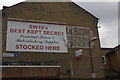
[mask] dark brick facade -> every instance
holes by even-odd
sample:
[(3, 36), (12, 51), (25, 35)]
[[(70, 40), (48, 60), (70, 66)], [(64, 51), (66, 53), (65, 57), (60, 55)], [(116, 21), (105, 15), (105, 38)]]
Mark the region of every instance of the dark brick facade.
[[(62, 22), (66, 23), (67, 26), (72, 26), (89, 27), (93, 32), (93, 36), (94, 36), (98, 37), (98, 40), (93, 44), (95, 44), (92, 49), (93, 61), (93, 65), (95, 73), (97, 78), (104, 78), (104, 74), (103, 71), (100, 71), (100, 67), (103, 66), (101, 56), (101, 52), (99, 39), (97, 28), (98, 19), (83, 9), (78, 6), (74, 3), (70, 2), (64, 2), (56, 3), (58, 2), (51, 3), (47, 2), (37, 3), (31, 3), (25, 2), (27, 3), (21, 3), (17, 5), (15, 5), (10, 8), (4, 8), (3, 11), (3, 31), (3, 35), (2, 39), (3, 41), (2, 48), (3, 46), (2, 53), (15, 53), (13, 52), (15, 51), (11, 52), (6, 51), (6, 44), (7, 18), (12, 18), (30, 20), (48, 21), (51, 22)], [(29, 52), (16, 52), (19, 53), (19, 57), (17, 58), (3, 58), (3, 62), (43, 62), (58, 62), (60, 65), (60, 73), (59, 77), (61, 78), (65, 78), (69, 76), (67, 74), (66, 76), (67, 70), (70, 70), (70, 77), (75, 78), (91, 78), (91, 67), (90, 62), (89, 49), (87, 48), (83, 48), (83, 55), (78, 61), (74, 56), (74, 52), (79, 49), (73, 48), (69, 48), (67, 54), (61, 53), (55, 53)], [(3, 73), (7, 73), (4, 71), (5, 69), (3, 68)], [(4, 74), (3, 77), (6, 77)], [(61, 74), (64, 73), (66, 74)], [(72, 64), (72, 68), (71, 66)]]

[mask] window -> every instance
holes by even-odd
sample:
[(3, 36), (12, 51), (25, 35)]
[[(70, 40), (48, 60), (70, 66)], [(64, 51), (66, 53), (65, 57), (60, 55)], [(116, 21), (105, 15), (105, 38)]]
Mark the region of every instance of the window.
[(105, 56), (102, 56), (102, 60), (103, 64), (106, 64), (106, 61)]

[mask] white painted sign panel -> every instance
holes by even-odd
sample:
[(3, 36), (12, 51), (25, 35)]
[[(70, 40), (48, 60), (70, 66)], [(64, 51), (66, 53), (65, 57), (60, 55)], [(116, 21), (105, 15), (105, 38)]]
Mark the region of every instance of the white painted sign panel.
[(19, 51), (36, 52), (61, 52), (66, 53), (68, 52), (67, 47), (66, 30), (66, 26), (62, 25), (47, 24), (39, 23), (22, 22), (14, 21), (8, 21), (7, 34), (7, 38), (6, 51)]

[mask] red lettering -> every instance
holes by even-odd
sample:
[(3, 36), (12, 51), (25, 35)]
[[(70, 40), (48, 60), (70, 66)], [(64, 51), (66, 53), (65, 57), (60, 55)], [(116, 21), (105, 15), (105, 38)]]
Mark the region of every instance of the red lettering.
[(51, 32), (47, 31), (47, 35), (50, 35), (50, 33)]
[(28, 49), (31, 49), (31, 45), (28, 45)]
[(23, 30), (23, 33), (25, 33), (25, 29), (21, 29)]
[(33, 29), (37, 29), (37, 26), (35, 25), (33, 25)]
[(53, 46), (53, 50), (56, 50), (57, 47), (55, 46)]
[(46, 35), (46, 31), (43, 31), (43, 34)]
[(50, 31), (43, 31), (43, 34), (46, 35), (54, 35), (59, 36), (63, 36), (63, 32)]
[(41, 30), (27, 30), (27, 33), (33, 34), (37, 34), (39, 31), (39, 34), (41, 34)]
[(57, 32), (54, 32), (54, 35), (57, 35)]
[(46, 30), (48, 30), (48, 27), (45, 27)]
[(39, 50), (39, 45), (38, 46), (37, 44), (36, 49)]
[(35, 49), (35, 45), (32, 45), (32, 49)]
[(41, 34), (41, 30), (39, 30), (39, 34)]
[(29, 25), (29, 29), (42, 29), (40, 30), (46, 29), (47, 31), (48, 27), (41, 25)]
[[(16, 44), (16, 49), (27, 49), (32, 50), (30, 49), (37, 50), (44, 50), (44, 46), (40, 45), (22, 45)], [(59, 51), (60, 50), (60, 46), (45, 46), (45, 50), (50, 50)]]
[(19, 45), (17, 43), (16, 48), (17, 49), (19, 49)]
[(60, 46), (57, 46), (57, 50), (60, 51)]
[(51, 49), (52, 51), (52, 46), (48, 46), (50, 51)]
[(32, 25), (29, 25), (29, 28), (32, 29)]
[(38, 30), (35, 30), (35, 34), (38, 33)]
[(27, 30), (27, 33), (31, 33), (31, 30)]
[(13, 33), (13, 29), (10, 29), (10, 32)]
[(20, 45), (20, 49), (22, 49), (22, 45)]
[(27, 45), (25, 45), (24, 44), (23, 49), (27, 49)]
[(52, 35), (54, 35), (52, 30), (50, 33)]
[(10, 32), (13, 33), (24, 33), (25, 31), (25, 29), (12, 29), (11, 27)]
[(43, 50), (45, 48), (42, 46), (40, 46), (40, 49)]
[(45, 46), (45, 49), (48, 50), (54, 50), (59, 51), (60, 50), (60, 46)]

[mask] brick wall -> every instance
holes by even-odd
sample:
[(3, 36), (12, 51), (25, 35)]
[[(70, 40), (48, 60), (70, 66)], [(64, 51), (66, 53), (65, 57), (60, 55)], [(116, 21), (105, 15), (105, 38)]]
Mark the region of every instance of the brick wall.
[[(104, 76), (104, 75), (103, 71), (99, 70), (102, 65), (101, 53), (100, 46), (99, 38), (97, 28), (97, 25), (98, 19), (93, 16), (89, 13), (83, 9), (77, 6), (76, 4), (72, 3), (67, 3), (63, 2), (59, 3), (53, 2), (55, 3), (30, 3), (26, 2), (28, 3), (21, 3), (10, 8), (4, 8), (3, 11), (3, 35), (2, 40), (3, 38), (3, 45), (2, 43), (3, 49), (3, 53), (12, 53), (15, 51), (11, 52), (6, 51), (6, 38), (7, 22), (7, 18), (14, 18), (30, 20), (48, 21), (51, 22), (62, 22), (66, 23), (66, 25), (72, 26), (74, 25), (82, 27), (89, 27), (93, 32), (93, 36), (94, 36), (98, 37), (98, 40), (93, 44), (95, 44), (92, 49), (93, 61), (94, 69), (97, 78), (103, 78)], [(29, 52), (16, 52), (19, 53), (19, 57), (17, 58), (3, 58), (3, 61), (14, 61), (33, 62), (59, 62), (60, 66), (60, 72), (65, 73), (66, 73), (67, 70), (70, 70), (70, 76), (74, 78), (90, 78), (91, 76), (91, 70), (90, 61), (89, 50), (88, 48), (84, 48), (83, 51), (83, 57), (78, 60), (74, 57), (74, 52), (79, 49), (75, 49), (69, 48), (67, 54), (61, 53), (55, 53)], [(67, 75), (61, 74), (60, 73), (60, 77), (63, 78), (67, 77)]]

